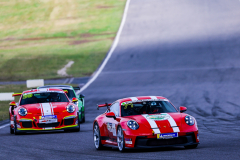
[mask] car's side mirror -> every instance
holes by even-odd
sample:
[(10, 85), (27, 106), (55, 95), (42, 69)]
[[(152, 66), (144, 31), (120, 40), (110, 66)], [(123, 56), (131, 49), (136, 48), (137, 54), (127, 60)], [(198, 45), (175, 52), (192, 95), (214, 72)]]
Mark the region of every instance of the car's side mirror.
[(78, 101), (78, 99), (74, 97), (73, 99), (72, 97), (72, 101), (73, 103)]
[(9, 106), (16, 106), (17, 105), (15, 101), (13, 101), (9, 103)]
[(79, 97), (80, 99), (86, 97), (82, 94), (80, 94)]
[(9, 103), (9, 105), (11, 108), (10, 109), (13, 116), (14, 114), (13, 109), (14, 111), (14, 109), (17, 105), (15, 101), (13, 101)]
[(113, 112), (108, 112), (107, 114), (106, 112), (106, 117), (111, 118), (117, 119), (116, 118), (115, 113)]
[(183, 106), (181, 106), (179, 107), (180, 113), (186, 112), (184, 111), (187, 111), (187, 108)]

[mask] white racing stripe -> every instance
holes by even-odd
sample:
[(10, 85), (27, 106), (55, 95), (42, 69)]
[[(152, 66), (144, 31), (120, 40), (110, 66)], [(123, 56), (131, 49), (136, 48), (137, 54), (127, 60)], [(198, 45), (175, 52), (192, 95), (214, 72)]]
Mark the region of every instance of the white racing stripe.
[(156, 100), (158, 98), (155, 96), (149, 96), (151, 99)]
[(38, 89), (38, 91), (48, 91), (48, 88), (40, 88), (42, 89)]
[(50, 103), (51, 109), (52, 116), (53, 114), (54, 116), (54, 113), (52, 103)]
[(41, 106), (42, 106), (42, 110), (43, 112), (42, 113), (44, 116), (48, 115), (52, 115), (52, 113), (50, 103), (42, 103)]
[(151, 119), (147, 118), (147, 115), (149, 114), (142, 114), (143, 117), (148, 121), (150, 125), (152, 130), (153, 130), (155, 134), (160, 134), (161, 133), (155, 121)]
[(132, 100), (130, 101), (137, 101), (139, 100), (135, 97), (128, 97)]
[(168, 114), (167, 114), (170, 118), (168, 120), (173, 130), (173, 132), (180, 132), (179, 127), (177, 127), (177, 125), (174, 119)]

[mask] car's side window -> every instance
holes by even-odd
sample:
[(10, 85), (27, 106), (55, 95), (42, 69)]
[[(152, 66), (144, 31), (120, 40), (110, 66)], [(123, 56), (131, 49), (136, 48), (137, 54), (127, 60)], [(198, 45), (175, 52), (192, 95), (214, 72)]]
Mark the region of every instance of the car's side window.
[(117, 102), (113, 104), (112, 105), (110, 108), (110, 112), (114, 112), (117, 118), (118, 116), (119, 118), (119, 103)]

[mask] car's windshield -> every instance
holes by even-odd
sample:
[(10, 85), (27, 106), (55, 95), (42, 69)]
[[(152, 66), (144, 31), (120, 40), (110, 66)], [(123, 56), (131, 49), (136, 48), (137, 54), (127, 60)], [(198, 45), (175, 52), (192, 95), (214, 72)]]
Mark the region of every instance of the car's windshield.
[(123, 102), (121, 105), (121, 116), (129, 116), (134, 115), (149, 114), (166, 113), (173, 112), (177, 112), (177, 111), (173, 105), (169, 102), (168, 101), (164, 101), (160, 100), (162, 101), (150, 101), (132, 102)]
[(76, 97), (73, 90), (69, 89), (62, 89), (68, 91), (67, 94), (67, 95), (69, 98), (70, 99), (75, 98), (73, 97), (77, 98)]
[(69, 101), (66, 95), (62, 92), (36, 92), (32, 93), (27, 93), (23, 94), (20, 102), (20, 105), (32, 104), (39, 103), (57, 102), (69, 102)]

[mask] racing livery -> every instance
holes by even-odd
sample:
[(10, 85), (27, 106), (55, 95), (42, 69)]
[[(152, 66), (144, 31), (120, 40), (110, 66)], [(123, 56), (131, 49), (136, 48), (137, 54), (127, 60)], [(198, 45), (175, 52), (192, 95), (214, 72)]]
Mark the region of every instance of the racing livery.
[(98, 107), (107, 107), (107, 111), (103, 114), (96, 117), (93, 123), (93, 134), (94, 144), (96, 149), (101, 149), (109, 145), (118, 147), (120, 151), (124, 151), (127, 148), (146, 148), (170, 146), (183, 146), (186, 148), (195, 148), (199, 145), (199, 140), (197, 123), (195, 118), (187, 114), (182, 113), (188, 109), (182, 106), (178, 109), (167, 99), (163, 97), (159, 96), (147, 96), (143, 97), (132, 97), (128, 98), (120, 99), (116, 101), (111, 104), (107, 104), (98, 105)]
[(38, 89), (43, 88), (56, 88), (61, 89), (65, 91), (67, 91), (67, 93), (66, 93), (69, 99), (72, 100), (73, 97), (74, 99), (74, 97), (78, 99), (78, 101), (74, 103), (77, 105), (78, 105), (79, 111), (79, 118), (81, 123), (84, 123), (85, 121), (85, 116), (84, 97), (86, 97), (82, 94), (81, 94), (78, 96), (76, 95), (75, 90), (80, 90), (80, 88), (78, 87), (74, 87), (67, 85), (48, 85), (46, 86), (38, 87)]
[(47, 88), (42, 89), (34, 89), (25, 91), (22, 93), (16, 93), (12, 96), (21, 96), (17, 105), (14, 101), (10, 103), (9, 111), (10, 121), (10, 134), (20, 134), (26, 132), (42, 131), (51, 130), (65, 130), (80, 131), (80, 126), (78, 112), (78, 106), (74, 104), (77, 100), (77, 98), (73, 98), (72, 101), (69, 100), (66, 94), (63, 90), (59, 89)]

